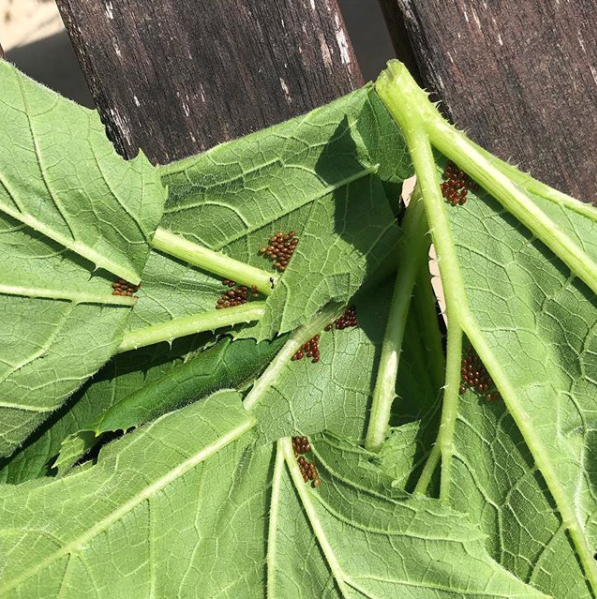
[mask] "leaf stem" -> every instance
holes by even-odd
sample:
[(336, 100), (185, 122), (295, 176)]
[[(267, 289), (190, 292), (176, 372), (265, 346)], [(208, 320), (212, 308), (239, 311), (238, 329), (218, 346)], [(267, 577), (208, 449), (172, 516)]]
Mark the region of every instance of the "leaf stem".
[(52, 289), (45, 289), (41, 287), (29, 287), (0, 284), (0, 295), (12, 295), (24, 297), (28, 297), (32, 299), (45, 299), (64, 300), (72, 302), (75, 304), (91, 304), (114, 305), (127, 306), (131, 307), (135, 305), (138, 300), (134, 297), (113, 295), (110, 293), (101, 294), (97, 293), (91, 293), (58, 288)]
[(282, 369), (284, 368), (301, 346), (321, 331), (341, 313), (343, 309), (343, 305), (338, 303), (333, 303), (327, 305), (311, 322), (301, 327), (294, 331), (282, 348), (263, 373), (255, 383), (251, 390), (247, 395), (243, 403), (247, 410), (251, 410), (257, 404), (267, 391), (275, 382)]
[[(517, 182), (513, 181), (511, 173), (502, 164), (502, 169), (498, 168), (486, 151), (481, 151), (465, 135), (447, 122), (412, 78), (403, 64), (391, 62), (387, 70), (381, 74), (376, 85), (378, 93), (402, 128), (409, 126), (405, 114), (398, 116), (400, 112), (408, 113), (408, 121), (416, 122), (426, 133), (430, 142), (476, 181), (508, 211), (567, 265), (572, 274), (584, 282), (597, 295), (597, 264), (588, 260), (585, 251), (530, 199), (521, 186), (524, 175), (515, 177)], [(552, 199), (556, 194), (549, 194)], [(403, 109), (406, 104), (409, 110)]]
[(240, 284), (248, 286), (255, 286), (259, 292), (266, 296), (270, 295), (277, 281), (277, 277), (271, 273), (254, 267), (225, 255), (221, 252), (217, 252), (190, 241), (178, 235), (159, 227), (156, 231), (151, 245), (156, 250), (176, 257), (202, 269), (222, 277), (228, 278)]
[(243, 305), (219, 310), (214, 310), (179, 318), (147, 327), (131, 331), (126, 333), (117, 351), (121, 353), (131, 350), (162, 342), (170, 342), (177, 338), (197, 333), (259, 320), (265, 314), (265, 301), (255, 301)]
[(278, 451), (283, 453), (291, 478), (297, 492), (310, 525), (316, 538), (334, 579), (342, 596), (347, 598), (353, 596), (347, 584), (346, 576), (339, 562), (331, 545), (313, 504), (312, 493), (307, 485), (304, 481), (299, 469), (292, 447), (292, 443), (290, 438), (283, 438), (278, 441)]
[(451, 472), (454, 449), (454, 436), (458, 410), (459, 396), (459, 390), (461, 374), (462, 343), (463, 339), (462, 328), (457, 323), (450, 323), (447, 341), (446, 378), (440, 428), (437, 440), (441, 456), (441, 467), (440, 500), (449, 501), (450, 495)]
[(401, 261), (397, 270), (393, 294), (383, 341), (381, 354), (373, 396), (371, 414), (366, 436), (365, 447), (370, 451), (379, 451), (387, 435), (392, 405), (396, 395), (395, 388), (403, 339), (414, 286), (417, 276), (427, 257), (429, 245), (424, 207), (419, 192), (416, 188), (407, 211), (403, 223), (404, 234), (401, 240), (399, 256)]
[(284, 466), (285, 462), (284, 453), (279, 440), (276, 450), (276, 455), (272, 483), (268, 529), (267, 553), (266, 558), (267, 572), (266, 581), (267, 597), (276, 597), (275, 586), (276, 579), (275, 574), (276, 564), (275, 557), (277, 553), (277, 531), (280, 505), (282, 494), (282, 479), (284, 472)]
[[(569, 498), (560, 482), (549, 452), (534, 427), (533, 422), (521, 403), (517, 392), (487, 343), (469, 306), (446, 213), (439, 190), (433, 157), (426, 127), (432, 130), (444, 121), (428, 101), (425, 93), (417, 86), (404, 66), (394, 60), (379, 78), (376, 87), (384, 103), (401, 128), (409, 147), (425, 203), (433, 240), (440, 260), (439, 265), (446, 298), (449, 331), (454, 326), (462, 328), (496, 383), (510, 414), (518, 427), (553, 498), (558, 511), (575, 547), (587, 579), (593, 591), (597, 592), (597, 569), (592, 552), (583, 533), (583, 527)], [(479, 156), (482, 165), (496, 171), (483, 156)], [(429, 457), (429, 463), (438, 454), (434, 447)], [(466, 165), (478, 158), (469, 155)], [(439, 115), (429, 117), (430, 108)], [(477, 167), (470, 174), (475, 178)], [(456, 162), (464, 168), (458, 157)], [(446, 473), (442, 468), (442, 480)], [(440, 436), (447, 433), (440, 431)]]
[(582, 247), (575, 243), (560, 226), (541, 210), (528, 196), (523, 189), (502, 172), (461, 133), (442, 119), (442, 120), (426, 126), (431, 142), (443, 153), (474, 179), (508, 211), (539, 239), (568, 266), (573, 275), (586, 283), (593, 293), (597, 294), (597, 264), (587, 260), (587, 256)]
[[(448, 323), (448, 355), (446, 365), (444, 400), (441, 423), (437, 441), (442, 460), (441, 495), (445, 499), (449, 490), (453, 448), (453, 440), (459, 396), (460, 368), (462, 333), (460, 318), (461, 310), (468, 305), (462, 277), (454, 249), (454, 245), (444, 201), (441, 195), (434, 157), (425, 125), (424, 113), (412, 109), (412, 103), (416, 106), (421, 102), (429, 103), (425, 93), (416, 85), (404, 67), (396, 73), (395, 64), (390, 63), (390, 68), (381, 74), (376, 84), (376, 88), (382, 100), (402, 130), (409, 149), (422, 195), (433, 240), (439, 259), (439, 269), (446, 300), (446, 312)], [(432, 451), (428, 460), (437, 459), (437, 451)], [(424, 469), (425, 478), (430, 477), (432, 473)], [(403, 78), (410, 78), (411, 84), (407, 81), (405, 86)]]
[(436, 299), (431, 282), (431, 278), (428, 269), (420, 269), (416, 283), (416, 295), (414, 305), (419, 330), (429, 365), (433, 386), (438, 392), (444, 383), (446, 357), (444, 353), (443, 342), (438, 320), (440, 317), (436, 309)]
[(522, 187), (528, 192), (541, 198), (568, 209), (597, 222), (597, 210), (593, 205), (585, 203), (534, 178), (528, 173), (521, 171), (515, 166), (498, 158), (471, 140), (466, 141), (479, 152), (503, 174)]

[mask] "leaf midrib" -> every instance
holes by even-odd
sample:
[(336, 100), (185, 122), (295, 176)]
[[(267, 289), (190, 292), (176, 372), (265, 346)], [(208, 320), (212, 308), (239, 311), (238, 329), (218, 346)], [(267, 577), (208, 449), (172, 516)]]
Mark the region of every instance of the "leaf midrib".
[[(248, 414), (245, 422), (233, 428), (177, 466), (156, 481), (147, 486), (78, 537), (51, 554), (35, 566), (25, 571), (10, 581), (6, 582), (0, 586), (0, 594), (12, 590), (39, 572), (47, 568), (64, 556), (77, 552), (81, 547), (86, 545), (95, 537), (106, 530), (113, 524), (120, 520), (144, 501), (149, 499), (192, 469), (243, 435), (256, 425), (257, 420)], [(154, 423), (147, 430), (156, 424)]]

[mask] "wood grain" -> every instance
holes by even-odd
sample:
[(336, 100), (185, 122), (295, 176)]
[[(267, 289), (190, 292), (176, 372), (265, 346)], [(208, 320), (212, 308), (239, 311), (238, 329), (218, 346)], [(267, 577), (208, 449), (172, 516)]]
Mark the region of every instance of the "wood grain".
[(414, 0), (383, 0), (401, 11), (425, 85), (436, 92), (443, 101), (443, 111), (474, 139), (504, 159), (509, 159), (542, 180), (584, 200), (596, 202), (597, 196), (597, 173), (594, 166), (597, 147), (597, 31), (594, 26), (597, 21), (597, 3), (585, 1), (538, 2), (534, 0), (502, 0), (498, 2), (471, 0), (448, 0), (440, 2), (418, 2)]
[(204, 150), (220, 142), (232, 139), (303, 113), (348, 92), (362, 84), (361, 76), (336, 0), (200, 0), (57, 0), (58, 5), (96, 104), (111, 138), (120, 152), (129, 158), (142, 149), (154, 163), (164, 164)]
[(396, 57), (403, 63), (404, 63), (415, 80), (421, 85), (421, 78), (418, 65), (416, 61), (415, 55), (408, 36), (403, 14), (395, 0), (379, 0), (379, 2), (392, 42)]

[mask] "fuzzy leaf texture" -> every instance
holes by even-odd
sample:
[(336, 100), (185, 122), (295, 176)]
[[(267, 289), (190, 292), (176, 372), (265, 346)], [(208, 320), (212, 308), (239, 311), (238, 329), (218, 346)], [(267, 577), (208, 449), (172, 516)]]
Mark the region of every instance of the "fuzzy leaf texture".
[[(588, 547), (597, 548), (597, 510), (594, 457), (597, 448), (594, 423), (597, 415), (597, 303), (593, 293), (524, 228), (483, 191), (461, 208), (450, 211), (450, 220), (469, 302), (480, 333), (491, 348), (492, 356), (507, 379), (532, 428), (532, 436), (525, 441), (502, 401), (489, 405), (469, 391), (462, 399), (456, 432), (457, 456), (453, 489), (453, 505), (480, 522), (492, 541), (488, 545), (495, 558), (523, 580), (558, 598), (592, 597), (576, 555), (578, 548), (571, 542), (545, 479), (554, 475), (565, 490), (570, 507), (578, 516)], [(592, 219), (536, 196), (535, 201), (562, 229), (572, 231), (586, 252), (587, 266), (597, 256), (594, 239), (597, 234), (597, 210)], [(554, 474), (541, 472), (534, 459), (535, 442), (545, 446)], [(503, 391), (507, 403), (510, 391)]]
[(104, 449), (97, 465), (49, 484), (36, 480), (16, 488), (0, 487), (0, 512), (13, 514), (10, 523), (4, 517), (0, 523), (0, 592), (3, 597), (128, 597), (261, 597), (287, 597), (435, 597), (444, 592), (463, 597), (543, 598), (542, 594), (526, 586), (492, 560), (483, 548), (483, 534), (460, 515), (440, 506), (435, 499), (408, 499), (392, 493), (388, 479), (368, 463), (365, 452), (325, 437), (316, 442), (322, 485), (315, 490), (296, 478), (298, 468), (288, 441), (273, 446), (255, 445), (254, 420), (242, 407), (237, 392), (223, 391), (205, 401), (170, 414)]
[(259, 251), (277, 231), (294, 231), (299, 240), (297, 248), (279, 283), (267, 301), (265, 318), (243, 334), (262, 340), (293, 329), (309, 320), (330, 300), (348, 301), (369, 274), (374, 271), (395, 248), (399, 233), (393, 217), (392, 206), (396, 207), (401, 183), (412, 171), (402, 137), (372, 89), (366, 87), (306, 115), (227, 144), (223, 144), (204, 154), (161, 168), (162, 180), (170, 190), (162, 226), (196, 243), (224, 253), (253, 266), (279, 274)]
[(96, 114), (65, 99), (25, 77), (5, 61), (0, 61), (2, 92), (0, 107), (0, 256), (0, 311), (8, 324), (0, 332), (0, 455), (7, 456), (42, 422), (64, 403), (65, 399), (108, 360), (118, 346), (134, 300), (112, 295), (111, 283), (119, 277), (137, 283), (149, 252), (149, 242), (161, 216), (165, 195), (155, 171), (143, 156), (127, 163), (115, 153)]

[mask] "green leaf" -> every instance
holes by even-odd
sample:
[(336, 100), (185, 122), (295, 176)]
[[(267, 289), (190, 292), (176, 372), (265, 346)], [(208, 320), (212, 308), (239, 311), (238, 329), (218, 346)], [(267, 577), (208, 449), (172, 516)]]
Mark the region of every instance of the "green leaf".
[(153, 382), (147, 382), (109, 407), (96, 421), (84, 426), (91, 426), (92, 432), (82, 427), (63, 441), (60, 453), (54, 465), (61, 474), (67, 470), (100, 440), (101, 435), (108, 432), (122, 431), (139, 426), (169, 412), (201, 399), (223, 388), (239, 388), (254, 380), (284, 343), (285, 338), (281, 337), (271, 342), (264, 342), (257, 344), (252, 340), (239, 340), (235, 342), (228, 338), (174, 368)]
[[(470, 393), (463, 398), (456, 430), (457, 456), (453, 489), (454, 505), (473, 514), (490, 535), (492, 554), (515, 574), (555, 597), (590, 597), (577, 557), (578, 547), (571, 543), (560, 513), (551, 496), (554, 480), (564, 489), (566, 503), (583, 524), (580, 533), (593, 553), (597, 545), (597, 530), (593, 524), (597, 510), (592, 480), (593, 428), (597, 382), (594, 353), (597, 349), (597, 301), (584, 284), (570, 276), (570, 271), (486, 194), (480, 193), (462, 209), (450, 211), (450, 219), (470, 305), (479, 333), (490, 349), (491, 361), (485, 364), (493, 374), (498, 367), (499, 384), (507, 404), (514, 399), (516, 411), (524, 412), (530, 434), (525, 440), (502, 404), (488, 405)], [(564, 208), (556, 209), (544, 200), (541, 204), (562, 229), (575, 229), (579, 243), (590, 251), (594, 247), (595, 221)], [(545, 451), (550, 469), (539, 468), (535, 461), (538, 446)], [(514, 547), (506, 540), (518, 539)]]
[(213, 347), (195, 352), (206, 340), (205, 335), (186, 341), (179, 341), (171, 348), (156, 346), (139, 351), (120, 355), (107, 365), (75, 399), (74, 403), (58, 414), (40, 436), (3, 464), (0, 473), (2, 480), (13, 484), (52, 473), (56, 468), (61, 475), (99, 442), (102, 433), (124, 430), (135, 427), (194, 401), (204, 398), (218, 389), (240, 387), (253, 379), (267, 364), (284, 342), (284, 337), (269, 343), (256, 344), (253, 340), (232, 341), (228, 337)]
[(408, 595), (419, 599), (437, 597), (438, 590), (458, 596), (522, 597), (538, 599), (544, 596), (520, 582), (489, 558), (483, 547), (483, 534), (460, 515), (441, 506), (434, 500), (393, 494), (386, 477), (368, 462), (370, 455), (339, 441), (320, 439), (314, 444), (322, 485), (316, 490), (303, 483), (288, 439), (277, 446), (255, 445), (254, 420), (241, 408), (239, 395), (225, 390), (205, 401), (170, 414), (102, 450), (97, 465), (77, 470), (56, 482), (34, 481), (15, 487), (0, 486), (0, 550), (3, 557), (0, 591), (3, 597), (128, 597), (263, 597), (266, 591), (270, 597), (383, 597)]
[[(403, 129), (410, 149), (438, 256), (447, 305), (448, 335), (446, 387), (440, 432), (426, 468), (428, 476), (442, 458), (440, 496), (464, 508), (470, 502), (470, 511), (488, 529), (494, 554), (520, 577), (556, 597), (594, 597), (597, 593), (597, 567), (595, 561), (597, 504), (592, 463), (594, 441), (595, 395), (594, 355), (597, 326), (597, 265), (591, 257), (597, 212), (494, 159), (445, 122), (402, 65), (393, 62), (380, 78), (377, 88)], [(468, 338), (496, 384), (507, 411), (484, 418), (469, 397), (459, 401), (463, 333)], [(469, 194), (465, 205), (449, 206), (442, 198), (431, 144), (453, 161), (489, 193)]]
[[(206, 153), (162, 168), (162, 179), (170, 190), (162, 226), (194, 242), (260, 268), (272, 268), (267, 259), (258, 253), (276, 231), (294, 231), (299, 239), (297, 249), (278, 285), (267, 301), (267, 312), (262, 322), (244, 333), (260, 339), (271, 338), (278, 332), (287, 332), (308, 321), (330, 300), (348, 301), (364, 280), (395, 247), (398, 235), (386, 190), (397, 200), (399, 183), (411, 173), (401, 136), (370, 87), (364, 88), (312, 113), (230, 143), (221, 145)], [(383, 155), (385, 159), (383, 168), (376, 165)]]
[[(341, 440), (325, 437), (313, 445), (322, 483), (316, 490), (305, 486), (295, 465), (290, 467), (291, 475), (277, 467), (280, 503), (275, 518), (276, 535), (269, 535), (278, 542), (277, 552), (267, 560), (273, 567), (267, 572), (273, 580), (267, 590), (275, 590), (274, 596), (292, 596), (292, 588), (301, 589), (299, 597), (365, 597), (378, 598), (406, 596), (416, 598), (436, 597), (440, 595), (463, 597), (545, 597), (541, 593), (525, 585), (489, 559), (483, 547), (484, 535), (461, 514), (447, 509), (434, 500), (421, 497), (412, 498), (391, 490), (388, 479), (371, 463), (372, 455)], [(288, 444), (285, 454), (288, 465), (295, 460)], [(293, 535), (288, 534), (288, 521), (293, 522)], [(274, 478), (272, 494), (275, 499), (277, 482)], [(292, 492), (292, 484), (299, 493)]]
[[(310, 435), (326, 430), (355, 441), (361, 440), (364, 436), (378, 361), (389, 307), (391, 285), (386, 282), (354, 302), (359, 326), (342, 330), (321, 331), (319, 345), (321, 358), (316, 364), (306, 357), (296, 361), (289, 361), (274, 384), (270, 387), (253, 411), (259, 422), (260, 430), (267, 441), (290, 435)], [(434, 405), (437, 395), (432, 383), (430, 368), (421, 345), (422, 338), (414, 310), (408, 320), (408, 334), (404, 352), (404, 361), (397, 380), (397, 392), (403, 399), (395, 405), (394, 420), (398, 422), (418, 419)]]
[(97, 115), (66, 100), (25, 77), (3, 60), (0, 67), (3, 94), (0, 104), (0, 143), (5, 150), (0, 157), (0, 259), (4, 265), (0, 272), (0, 310), (7, 325), (0, 331), (0, 456), (8, 456), (86, 380), (104, 364), (118, 347), (134, 298), (113, 296), (111, 284), (118, 275), (137, 283), (149, 251), (149, 240), (159, 221), (165, 196), (153, 167), (142, 157), (126, 163), (114, 152)]
[[(157, 582), (155, 568), (160, 560), (155, 553), (158, 530), (164, 530), (165, 549), (179, 550), (180, 532), (193, 523), (182, 516), (191, 505), (188, 501), (190, 487), (197, 489), (204, 463), (228, 445), (237, 441), (235, 448), (246, 444), (254, 437), (248, 433), (256, 421), (242, 408), (239, 394), (228, 391), (169, 415), (103, 450), (98, 465), (74, 473), (58, 481), (32, 481), (19, 486), (0, 486), (0, 510), (3, 530), (0, 539), (1, 568), (0, 595), (4, 597), (81, 596), (90, 593), (107, 596), (146, 597), (151, 595), (151, 586)], [(36, 496), (42, 501), (38, 505), (19, 505), (10, 524), (7, 517), (22, 498)], [(172, 516), (181, 526), (172, 527), (168, 521)], [(188, 547), (189, 536), (182, 536), (182, 546)], [(183, 577), (176, 576), (179, 585)]]
[(125, 430), (152, 420), (164, 413), (174, 410), (190, 402), (206, 396), (221, 388), (236, 388), (254, 380), (276, 353), (286, 340), (283, 336), (271, 342), (256, 343), (251, 340), (239, 340), (234, 342), (229, 338), (199, 354), (152, 383), (144, 386), (113, 405), (103, 414), (94, 427), (96, 435), (108, 431)]
[(91, 263), (135, 284), (139, 282), (149, 248), (149, 242), (161, 217), (165, 193), (152, 167), (142, 154), (132, 161), (124, 161), (116, 153), (106, 137), (104, 128), (97, 114), (65, 99), (23, 75), (4, 60), (0, 65), (0, 79), (2, 83), (2, 101), (0, 105), (0, 144), (11, 152), (3, 152), (0, 162), (0, 212), (27, 226), (32, 236), (47, 238), (74, 252)]
[(210, 274), (152, 249), (143, 272), (143, 284), (138, 293), (139, 300), (128, 321), (127, 330), (132, 331), (176, 319), (215, 309), (217, 301), (228, 288), (223, 286), (221, 280)]
[(118, 355), (107, 364), (60, 409), (52, 414), (27, 442), (24, 446), (7, 459), (0, 462), (0, 480), (14, 484), (52, 473), (52, 464), (61, 448), (61, 444), (67, 437), (92, 426), (108, 408), (147, 385), (160, 379), (178, 365), (183, 363), (185, 354), (205, 345), (206, 337), (196, 337), (189, 340), (179, 340), (171, 347), (164, 344), (149, 347), (135, 352)]

